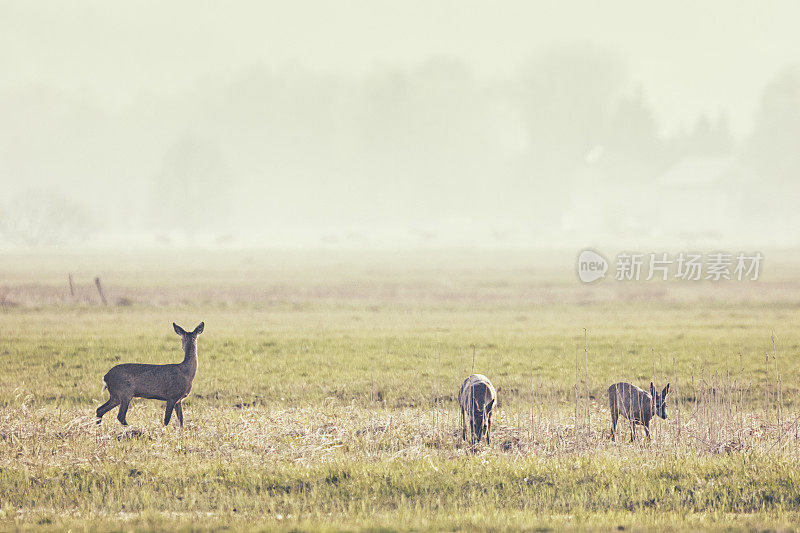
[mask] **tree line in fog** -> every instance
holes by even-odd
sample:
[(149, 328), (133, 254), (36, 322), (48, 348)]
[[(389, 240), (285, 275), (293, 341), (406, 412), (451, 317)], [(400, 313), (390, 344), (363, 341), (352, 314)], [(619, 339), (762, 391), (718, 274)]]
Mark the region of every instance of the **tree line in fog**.
[(10, 186), (0, 202), (0, 230), (6, 243), (25, 245), (65, 244), (90, 241), (100, 233), (145, 233), (165, 242), (184, 237), (235, 242), (241, 233), (269, 236), (290, 227), (309, 232), (346, 227), (354, 238), (372, 228), (395, 224), (421, 233), (443, 220), (468, 220), (558, 233), (573, 192), (589, 179), (602, 186), (649, 185), (684, 159), (725, 156), (782, 198), (797, 199), (800, 170), (800, 67), (792, 66), (766, 82), (750, 133), (734, 137), (724, 113), (700, 116), (680, 131), (666, 133), (648, 99), (647, 88), (636, 83), (621, 58), (605, 50), (575, 46), (550, 49), (534, 56), (509, 79), (486, 79), (455, 59), (435, 59), (411, 68), (377, 66), (363, 77), (290, 68), (274, 70), (255, 65), (230, 77), (201, 79), (192, 86), (157, 95), (141, 94), (129, 101), (110, 104), (89, 89), (66, 92), (43, 86), (8, 92), (0, 99), (1, 173)]

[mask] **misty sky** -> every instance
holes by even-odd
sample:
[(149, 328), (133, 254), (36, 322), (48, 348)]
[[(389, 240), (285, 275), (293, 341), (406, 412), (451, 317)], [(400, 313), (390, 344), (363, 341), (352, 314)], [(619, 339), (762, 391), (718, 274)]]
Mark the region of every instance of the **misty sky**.
[(39, 83), (90, 90), (107, 105), (116, 106), (144, 92), (162, 93), (177, 90), (207, 78), (223, 77), (254, 64), (273, 66), (300, 65), (317, 70), (362, 73), (377, 64), (412, 65), (437, 55), (458, 58), (482, 73), (507, 76), (538, 48), (555, 43), (581, 42), (608, 47), (626, 59), (634, 77), (644, 84), (659, 117), (672, 129), (688, 123), (700, 112), (728, 111), (735, 131), (746, 131), (765, 81), (788, 64), (800, 60), (800, 42), (796, 24), (800, 17), (800, 4), (792, 1), (734, 2), (723, 0), (696, 2), (607, 1), (603, 2), (540, 2), (388, 1), (371, 0), (338, 2), (123, 2), (0, 2), (0, 86), (23, 87)]
[[(279, 241), (374, 243), (365, 235), (380, 228), (421, 241), (461, 243), (515, 234), (543, 242), (551, 234), (585, 243), (617, 236), (742, 236), (744, 228), (757, 238), (770, 227), (800, 229), (790, 201), (800, 190), (781, 191), (788, 205), (768, 207), (777, 219), (756, 228), (752, 222), (765, 207), (737, 186), (769, 175), (775, 185), (791, 178), (797, 167), (793, 138), (800, 120), (791, 110), (800, 105), (800, 80), (786, 70), (800, 63), (800, 5), (796, 2), (650, 1), (516, 2), (415, 1), (169, 2), (0, 2), (0, 242), (23, 242), (37, 224), (64, 230), (38, 241), (66, 242), (66, 233), (145, 234), (164, 242), (205, 233), (220, 241), (249, 232)], [(707, 212), (691, 227), (671, 224), (675, 205), (690, 217), (697, 208)], [(672, 184), (687, 182), (695, 188), (688, 204)], [(652, 196), (673, 202), (654, 215)]]

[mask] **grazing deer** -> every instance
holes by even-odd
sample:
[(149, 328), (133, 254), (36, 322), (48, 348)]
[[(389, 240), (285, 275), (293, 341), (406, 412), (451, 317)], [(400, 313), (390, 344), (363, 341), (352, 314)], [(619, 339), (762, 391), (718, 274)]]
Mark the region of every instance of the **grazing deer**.
[(458, 398), (461, 409), (462, 439), (467, 440), (467, 432), (466, 417), (469, 416), (470, 426), (470, 440), (475, 443), (479, 442), (485, 432), (487, 446), (490, 442), (491, 418), (496, 396), (495, 388), (486, 376), (479, 374), (471, 374), (463, 383), (460, 389)]
[(205, 323), (201, 322), (192, 332), (188, 332), (173, 322), (174, 331), (180, 335), (185, 356), (181, 363), (160, 365), (128, 363), (115, 366), (104, 376), (103, 381), (110, 394), (109, 400), (97, 409), (96, 413), (98, 426), (104, 414), (120, 404), (118, 419), (123, 426), (127, 426), (126, 415), (131, 399), (136, 397), (166, 401), (164, 424), (168, 425), (174, 409), (181, 426), (183, 426), (182, 400), (189, 394), (197, 369), (197, 336), (203, 332)]
[(650, 385), (650, 394), (630, 383), (620, 382), (609, 387), (608, 394), (611, 413), (611, 439), (615, 441), (615, 432), (619, 413), (631, 422), (631, 442), (635, 441), (635, 424), (641, 424), (644, 428), (646, 436), (650, 441), (649, 422), (655, 415), (663, 419), (667, 419), (666, 408), (666, 398), (669, 393), (670, 383), (662, 391), (657, 393), (652, 381)]

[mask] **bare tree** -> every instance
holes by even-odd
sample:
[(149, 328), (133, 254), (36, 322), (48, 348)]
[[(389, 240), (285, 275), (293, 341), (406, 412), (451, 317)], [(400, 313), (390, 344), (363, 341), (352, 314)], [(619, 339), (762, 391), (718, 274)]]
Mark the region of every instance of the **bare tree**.
[(14, 244), (36, 246), (74, 244), (85, 241), (95, 229), (92, 218), (86, 208), (59, 194), (51, 192), (30, 191), (17, 198), (0, 213), (0, 231), (8, 241)]
[(230, 203), (232, 182), (229, 169), (224, 163), (220, 152), (215, 145), (194, 136), (183, 136), (165, 153), (160, 172), (155, 176), (152, 201), (152, 215), (151, 220), (154, 226), (160, 229), (164, 226), (182, 231), (189, 236), (197, 232), (210, 231), (217, 233), (228, 231), (229, 215), (233, 207)]

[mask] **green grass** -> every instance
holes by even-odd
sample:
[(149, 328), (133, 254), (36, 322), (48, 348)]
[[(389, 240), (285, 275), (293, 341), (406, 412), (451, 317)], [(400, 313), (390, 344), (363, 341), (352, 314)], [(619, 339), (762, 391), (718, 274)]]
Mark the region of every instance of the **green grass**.
[[(124, 297), (126, 305), (98, 306), (87, 293), (71, 299), (53, 273), (53, 262), (25, 258), (32, 265), (29, 283), (18, 280), (21, 258), (0, 267), (15, 273), (3, 290), (17, 305), (0, 309), (0, 527), (7, 529), (252, 529), (497, 529), (792, 529), (800, 517), (798, 406), (800, 306), (794, 305), (795, 283), (784, 279), (749, 288), (745, 299), (736, 285), (698, 285), (698, 299), (680, 284), (586, 287), (553, 270), (544, 279), (500, 262), (471, 269), (338, 263), (315, 272), (314, 263), (289, 258), (282, 272), (245, 281), (233, 264), (200, 263), (180, 288), (158, 289), (177, 274), (173, 265), (142, 274), (118, 257), (118, 274), (104, 277), (113, 303)], [(136, 399), (127, 415), (132, 428), (123, 431), (111, 411), (98, 428), (93, 421), (94, 410), (105, 398), (99, 379), (117, 362), (176, 362), (183, 356), (170, 322), (193, 328), (202, 319), (207, 325), (199, 341), (199, 372), (185, 407), (186, 427), (161, 427), (163, 403)], [(653, 442), (627, 443), (624, 427), (611, 443), (605, 388), (622, 378), (641, 385), (672, 383), (668, 420), (653, 421)], [(489, 377), (499, 390), (492, 445), (471, 449), (461, 441), (455, 397), (460, 382), (473, 368)], [(61, 257), (56, 264), (71, 270), (70, 259)], [(588, 357), (584, 352), (584, 327), (588, 332)], [(777, 335), (774, 358), (770, 333)]]

